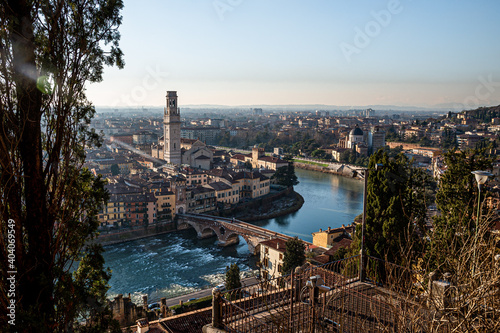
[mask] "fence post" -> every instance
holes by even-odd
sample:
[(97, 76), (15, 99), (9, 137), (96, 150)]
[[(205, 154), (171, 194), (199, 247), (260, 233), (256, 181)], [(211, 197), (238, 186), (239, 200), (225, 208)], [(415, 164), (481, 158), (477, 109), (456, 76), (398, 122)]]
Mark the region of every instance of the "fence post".
[(212, 305), (212, 325), (214, 328), (221, 329), (223, 328), (222, 321), (222, 295), (220, 291), (216, 288), (215, 287), (212, 291), (213, 300)]
[(366, 271), (367, 257), (364, 251), (362, 250), (360, 250), (360, 257), (359, 274), (359, 278), (360, 282), (364, 282), (366, 279)]
[(366, 262), (365, 239), (366, 217), (367, 195), (367, 188), (369, 172), (369, 169), (365, 169), (364, 180), (363, 208), (361, 238), (360, 261), (359, 274), (359, 278), (360, 282), (364, 282), (366, 277), (365, 266)]
[(316, 311), (315, 306), (316, 308), (317, 303), (319, 303), (319, 289), (317, 286), (317, 278), (320, 276), (311, 276), (308, 282), (308, 285), (310, 289), (309, 293), (310, 297), (311, 312), (310, 329), (310, 333), (314, 333), (315, 332), (316, 324)]

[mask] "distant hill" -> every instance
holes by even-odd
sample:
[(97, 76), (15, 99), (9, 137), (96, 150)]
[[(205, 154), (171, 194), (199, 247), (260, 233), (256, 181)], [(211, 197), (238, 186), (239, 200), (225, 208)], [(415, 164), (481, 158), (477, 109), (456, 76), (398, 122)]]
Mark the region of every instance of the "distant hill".
[(500, 118), (500, 105), (496, 106), (484, 107), (480, 107), (474, 110), (471, 110), (463, 111), (463, 113), (466, 113), (469, 117), (480, 120), (482, 122), (490, 123), (493, 118)]

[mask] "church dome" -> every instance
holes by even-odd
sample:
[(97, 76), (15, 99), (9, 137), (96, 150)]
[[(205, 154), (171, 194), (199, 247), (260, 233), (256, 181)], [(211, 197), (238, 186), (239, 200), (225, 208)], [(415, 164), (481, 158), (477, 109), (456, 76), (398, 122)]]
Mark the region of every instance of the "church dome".
[(363, 135), (363, 131), (357, 126), (352, 130), (351, 129), (350, 135), (358, 136), (362, 136)]

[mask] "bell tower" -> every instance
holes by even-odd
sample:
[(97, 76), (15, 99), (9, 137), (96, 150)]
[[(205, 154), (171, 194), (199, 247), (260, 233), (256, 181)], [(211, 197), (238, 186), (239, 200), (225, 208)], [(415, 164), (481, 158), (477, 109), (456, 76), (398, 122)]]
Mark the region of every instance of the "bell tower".
[(167, 91), (166, 100), (166, 106), (164, 109), (164, 119), (163, 123), (164, 135), (164, 160), (172, 164), (181, 165), (181, 146), (180, 142), (181, 132), (180, 134), (181, 129), (180, 114), (179, 109), (177, 106), (177, 91)]

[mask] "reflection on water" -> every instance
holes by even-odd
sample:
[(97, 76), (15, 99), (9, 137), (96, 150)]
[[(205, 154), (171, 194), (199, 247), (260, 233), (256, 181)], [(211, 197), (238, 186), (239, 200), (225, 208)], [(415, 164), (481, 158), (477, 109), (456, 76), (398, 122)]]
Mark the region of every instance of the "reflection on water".
[[(105, 247), (104, 256), (107, 264), (113, 272), (110, 284), (109, 298), (119, 293), (126, 294), (130, 293), (135, 303), (141, 304), (141, 294), (148, 294), (151, 300), (163, 297), (172, 297), (215, 285), (222, 282), (226, 266), (236, 262), (242, 271), (255, 268), (256, 257), (251, 257), (245, 242), (241, 236), (239, 244), (225, 248), (217, 247), (215, 238), (202, 240), (197, 239), (196, 234), (192, 229)], [(273, 219), (251, 222), (256, 225), (306, 240), (312, 241), (311, 233), (329, 227), (335, 228), (352, 222), (355, 216), (362, 212), (363, 183), (357, 180), (305, 170), (295, 169), (300, 182), (294, 189), (304, 197), (304, 205), (299, 211), (289, 215)]]
[(278, 218), (256, 222), (260, 226), (294, 236), (298, 235), (301, 238), (308, 241), (312, 241), (312, 237), (311, 233), (329, 227), (335, 228), (352, 223), (354, 217), (362, 212), (363, 196), (363, 182), (356, 180), (335, 175), (322, 173), (307, 170), (295, 169), (300, 182), (294, 189), (303, 196), (305, 201), (303, 207), (290, 218), (284, 226)]

